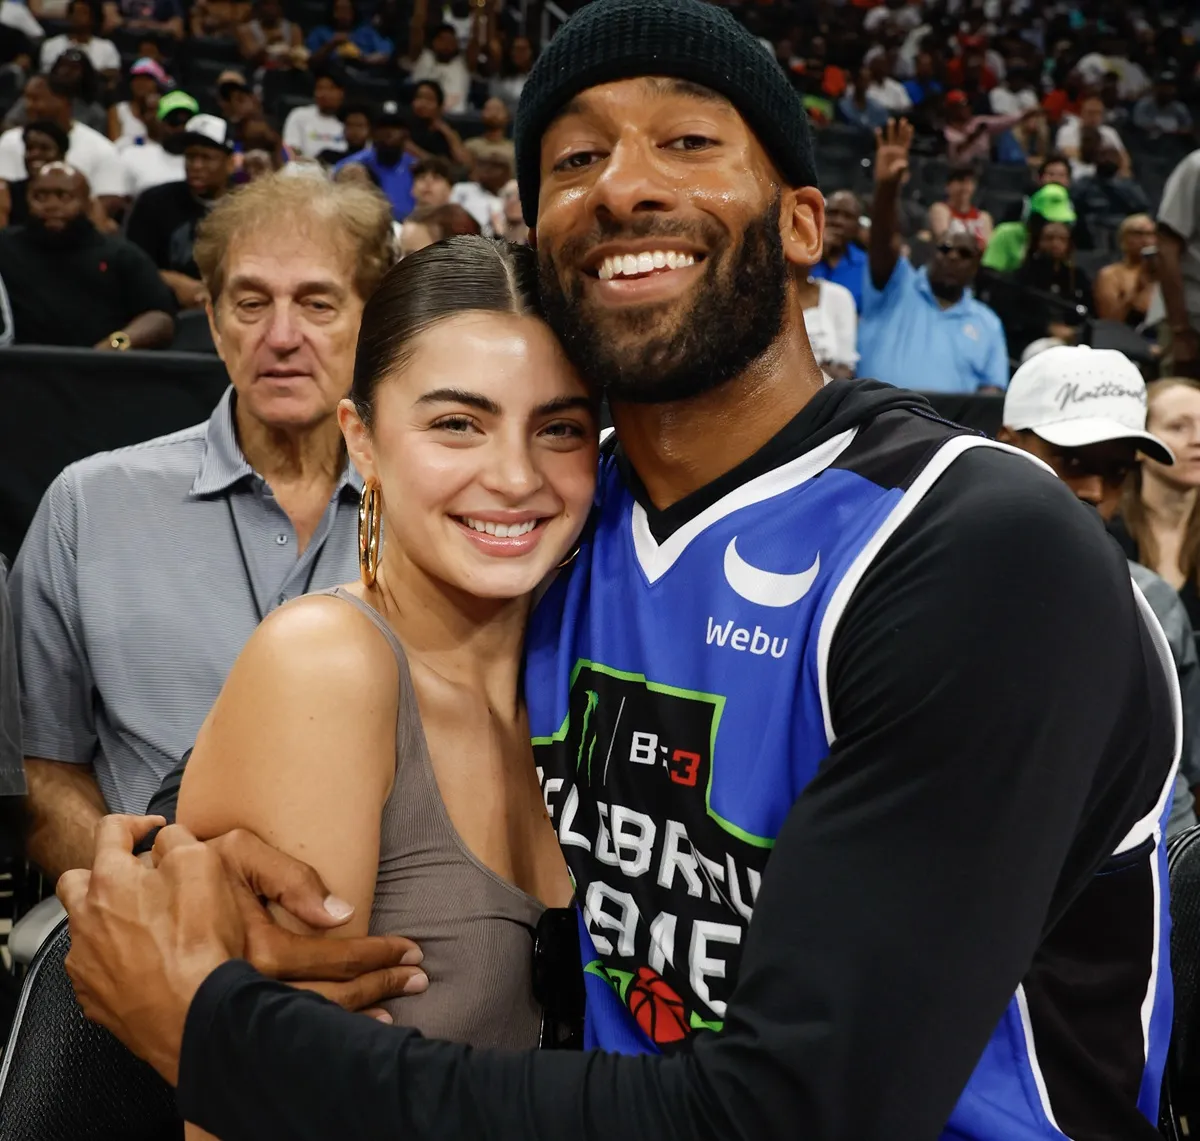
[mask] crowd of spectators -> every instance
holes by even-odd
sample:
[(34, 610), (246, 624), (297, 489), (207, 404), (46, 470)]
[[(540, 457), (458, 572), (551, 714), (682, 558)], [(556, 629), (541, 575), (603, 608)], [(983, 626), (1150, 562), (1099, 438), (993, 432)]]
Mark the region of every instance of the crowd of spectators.
[[(1200, 17), (1182, 3), (1127, 7), (1104, 0), (1038, 6), (1026, 0), (814, 0), (732, 5), (802, 93), (816, 136), (827, 210), (826, 254), (804, 289), (810, 329), (830, 376), (865, 370), (886, 381), (967, 392), (1001, 387), (1029, 349), (1114, 335), (1108, 323), (1125, 326), (1125, 347), (1151, 372), (1160, 363), (1186, 300), (1159, 286), (1163, 261), (1156, 219), (1168, 173), (1195, 145), (1193, 107), (1200, 88)], [(137, 248), (117, 261), (132, 267), (139, 251), (150, 259), (174, 299), (171, 318), (201, 313), (206, 296), (190, 252), (196, 224), (221, 196), (288, 164), (372, 184), (391, 204), (398, 248), (408, 252), (447, 233), (473, 232), (525, 239), (515, 187), (511, 118), (540, 39), (560, 10), (502, 0), (300, 0), (26, 0), (8, 0), (0, 17), (0, 221), (44, 233), (40, 215), (29, 210), (29, 190), (44, 165), (63, 161), (85, 181), (87, 205), (57, 245), (81, 240), (87, 228)], [(14, 306), (7, 339), (83, 346), (91, 329), (64, 300), (56, 319), (22, 323)], [(934, 353), (905, 364), (888, 329), (913, 329), (914, 306), (894, 307), (910, 280), (930, 307)], [(895, 187), (878, 177), (875, 135), (902, 119), (910, 128)], [(883, 279), (868, 268), (879, 221), (888, 229), (897, 267)], [(9, 262), (8, 294), (24, 290), (24, 270)], [(1176, 256), (1166, 273), (1187, 271), (1187, 256)], [(44, 284), (45, 268), (34, 271), (33, 294)], [(1184, 364), (1193, 345), (1184, 332)]]

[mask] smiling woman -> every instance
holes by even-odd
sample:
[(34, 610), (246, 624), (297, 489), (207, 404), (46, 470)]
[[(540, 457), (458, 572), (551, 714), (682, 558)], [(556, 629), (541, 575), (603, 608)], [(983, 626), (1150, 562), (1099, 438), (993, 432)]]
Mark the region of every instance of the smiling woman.
[[(594, 403), (538, 313), (533, 251), (468, 235), (420, 250), (391, 269), (363, 311), (351, 395), (338, 412), (350, 457), (363, 478), (361, 581), (297, 600), (268, 616), (244, 649), (198, 738), (181, 790), (178, 820), (205, 838), (241, 826), (314, 865), (334, 893), (356, 906), (345, 933), (405, 933), (421, 943), (430, 990), (389, 1006), (393, 1018), (430, 1034), (484, 1046), (528, 1047), (538, 1041), (540, 1012), (531, 984), (532, 933), (545, 906), (566, 905), (573, 891), (538, 787), (520, 684), (522, 641), (532, 592), (571, 550), (590, 511), (598, 453)], [(256, 283), (231, 277), (222, 295), (218, 327), (256, 324), (261, 301)]]

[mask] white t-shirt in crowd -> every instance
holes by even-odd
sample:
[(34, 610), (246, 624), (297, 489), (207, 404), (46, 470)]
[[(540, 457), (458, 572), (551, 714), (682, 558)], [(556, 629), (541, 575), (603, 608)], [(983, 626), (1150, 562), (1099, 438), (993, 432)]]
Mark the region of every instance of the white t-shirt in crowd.
[(1009, 115), (1020, 114), (1039, 106), (1038, 96), (1032, 89), (1025, 89), (1018, 92), (1014, 92), (1005, 87), (996, 87), (990, 93), (989, 99), (992, 112), (997, 115)]
[[(44, 30), (25, 4), (14, 0), (1, 0), (0, 5), (0, 23), (22, 32), (33, 41), (41, 40), (45, 34)], [(46, 18), (55, 18), (51, 12), (46, 11)]]
[(159, 143), (148, 140), (140, 144), (131, 145), (120, 151), (120, 160), (126, 176), (126, 196), (135, 198), (146, 189), (166, 183), (182, 181), (185, 177), (185, 167), (183, 155), (169, 155)]
[(283, 130), (283, 143), (293, 151), (304, 156), (316, 158), (325, 150), (345, 151), (344, 126), (337, 117), (321, 113), (315, 104), (295, 108), (287, 115)]
[(121, 55), (114, 43), (110, 40), (94, 36), (84, 45), (71, 40), (68, 35), (63, 34), (50, 38), (43, 43), (41, 50), (41, 71), (48, 72), (58, 58), (69, 48), (79, 48), (85, 53), (94, 67), (99, 71), (119, 71), (121, 67)]
[(426, 48), (417, 59), (411, 75), (411, 81), (434, 80), (440, 84), (445, 95), (444, 112), (458, 112), (466, 109), (470, 86), (470, 75), (462, 51), (449, 61), (444, 63), (437, 60), (431, 49)]
[(131, 105), (128, 101), (122, 101), (114, 105), (121, 131), (118, 137), (114, 142), (119, 152), (128, 147), (136, 145), (148, 137), (145, 123), (134, 114)]
[(872, 83), (867, 90), (867, 99), (872, 99), (890, 112), (896, 114), (905, 112), (911, 109), (912, 103), (910, 96), (902, 84), (897, 80), (891, 77), (885, 77), (881, 83)]
[(818, 305), (804, 310), (805, 326), (815, 358), (821, 365), (836, 364), (854, 367), (860, 358), (857, 349), (857, 313), (854, 297), (845, 286), (818, 278), (819, 296)]
[[(104, 135), (80, 122), (75, 121), (69, 131), (69, 147), (66, 160), (87, 177), (93, 195), (121, 197), (126, 193), (126, 174), (116, 147)], [(24, 150), (23, 128), (17, 127), (0, 134), (0, 178), (10, 183), (27, 178)]]
[(477, 183), (471, 182), (459, 182), (453, 187), (449, 201), (462, 207), (479, 223), (485, 236), (494, 236), (497, 223), (503, 219), (503, 203), (500, 198), (490, 193)]

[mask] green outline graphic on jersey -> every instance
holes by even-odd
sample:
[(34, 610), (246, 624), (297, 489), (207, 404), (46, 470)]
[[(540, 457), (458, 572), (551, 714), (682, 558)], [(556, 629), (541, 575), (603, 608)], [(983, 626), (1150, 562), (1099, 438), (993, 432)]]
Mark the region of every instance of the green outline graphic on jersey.
[[(653, 693), (708, 703), (714, 707), (714, 711), (709, 745), (710, 755), (708, 782), (705, 792), (706, 813), (725, 831), (736, 838), (754, 847), (769, 849), (774, 847), (774, 839), (754, 835), (725, 819), (713, 809), (711, 802), (712, 783), (716, 762), (716, 741), (719, 724), (726, 700), (724, 696), (676, 687), (650, 681), (640, 673), (619, 670), (599, 663), (580, 658), (573, 667), (567, 693), (573, 692), (579, 673), (585, 668), (621, 681), (640, 684)], [(532, 738), (532, 746), (547, 746), (564, 742), (570, 730), (570, 707), (560, 728), (552, 735)], [(581, 734), (580, 755), (577, 759), (577, 772), (583, 763), (582, 744), (586, 734)], [(590, 697), (585, 712), (585, 725), (594, 707)], [(589, 779), (591, 758), (589, 751), (588, 762)]]

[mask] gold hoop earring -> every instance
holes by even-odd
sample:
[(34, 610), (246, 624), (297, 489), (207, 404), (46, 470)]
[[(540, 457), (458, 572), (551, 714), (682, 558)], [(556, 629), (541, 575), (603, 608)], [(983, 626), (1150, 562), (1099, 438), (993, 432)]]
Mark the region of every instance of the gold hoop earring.
[(358, 534), (359, 548), (360, 578), (365, 586), (370, 587), (375, 584), (382, 540), (382, 498), (379, 484), (372, 479), (365, 482), (360, 499)]

